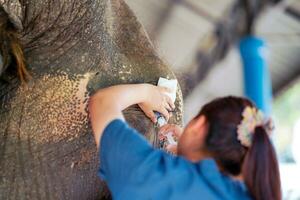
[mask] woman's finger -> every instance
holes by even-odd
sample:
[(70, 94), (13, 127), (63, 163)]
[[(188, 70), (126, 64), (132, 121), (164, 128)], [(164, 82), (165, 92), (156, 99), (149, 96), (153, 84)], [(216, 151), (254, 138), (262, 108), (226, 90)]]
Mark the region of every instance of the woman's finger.
[(161, 128), (160, 126), (159, 133), (164, 133), (165, 131), (168, 127), (169, 125), (170, 127), (170, 124), (167, 124), (163, 125)]
[(155, 113), (152, 111), (147, 111), (149, 112), (145, 113), (148, 118), (150, 118), (150, 120), (154, 123), (158, 122), (157, 121), (157, 119)]
[(170, 112), (173, 110), (168, 103), (164, 103), (166, 104), (164, 105), (166, 109)]
[(166, 148), (166, 150), (174, 154), (177, 154), (177, 145), (168, 145)]
[(163, 107), (161, 110), (162, 111), (159, 111), (164, 117), (166, 120), (167, 122), (169, 119), (169, 113), (167, 109)]
[(159, 132), (160, 134), (164, 135), (170, 132), (172, 133), (173, 137), (178, 138), (180, 137), (183, 131), (182, 128), (174, 124), (167, 124), (169, 125), (165, 125)]
[(163, 134), (170, 132), (173, 132), (175, 130), (173, 125), (168, 124), (164, 126), (164, 128), (159, 131), (162, 135)]
[(164, 97), (164, 101), (171, 107), (171, 110), (170, 111), (175, 109), (175, 106), (170, 96), (169, 95), (165, 95)]
[(166, 96), (166, 100), (168, 104), (169, 104), (172, 109), (170, 110), (174, 110), (175, 109), (175, 105), (172, 100), (169, 96)]
[(160, 134), (159, 137), (160, 142), (161, 141), (166, 139), (166, 136)]

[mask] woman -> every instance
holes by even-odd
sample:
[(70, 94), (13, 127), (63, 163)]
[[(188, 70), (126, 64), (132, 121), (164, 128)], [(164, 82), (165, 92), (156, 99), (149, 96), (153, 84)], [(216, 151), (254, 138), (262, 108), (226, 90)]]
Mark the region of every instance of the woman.
[[(175, 108), (168, 96), (167, 89), (146, 84), (138, 84), (136, 85), (119, 85), (100, 90), (90, 99), (89, 105), (90, 117), (96, 143), (100, 151), (100, 163), (99, 176), (106, 181), (112, 193), (113, 199), (230, 199), (244, 199), (277, 200), (281, 199), (281, 191), (277, 159), (268, 135), (269, 125), (264, 119), (262, 115), (249, 100), (236, 97), (228, 97), (217, 99), (204, 106), (200, 112), (187, 126), (179, 139), (178, 148), (178, 158), (162, 151), (153, 149), (137, 131), (126, 124), (121, 111), (132, 104), (139, 104), (143, 111), (148, 114), (157, 111), (161, 113), (168, 119), (168, 112)], [(166, 125), (161, 130), (162, 134), (171, 131), (178, 135), (180, 129), (173, 125)]]

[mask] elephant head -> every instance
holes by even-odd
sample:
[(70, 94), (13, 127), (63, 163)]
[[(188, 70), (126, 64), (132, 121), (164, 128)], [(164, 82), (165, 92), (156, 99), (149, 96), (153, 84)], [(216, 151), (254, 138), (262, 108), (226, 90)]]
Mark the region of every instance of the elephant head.
[[(0, 83), (0, 199), (61, 199), (100, 199), (105, 193), (103, 184), (97, 177), (98, 162), (96, 149), (88, 119), (87, 105), (88, 97), (98, 89), (117, 84), (128, 83), (149, 83), (156, 84), (159, 77), (176, 78), (171, 70), (157, 55), (143, 28), (127, 5), (121, 0), (0, 0), (1, 11), (6, 13), (19, 36), (19, 40), (23, 48), (27, 71), (30, 76), (25, 84), (20, 81), (17, 75), (16, 63), (13, 58), (6, 69), (2, 71)], [(128, 123), (147, 137), (152, 143), (156, 143), (156, 130), (154, 125), (136, 105), (123, 111)], [(177, 90), (176, 112), (171, 119), (172, 123), (182, 124), (182, 98), (180, 89)]]

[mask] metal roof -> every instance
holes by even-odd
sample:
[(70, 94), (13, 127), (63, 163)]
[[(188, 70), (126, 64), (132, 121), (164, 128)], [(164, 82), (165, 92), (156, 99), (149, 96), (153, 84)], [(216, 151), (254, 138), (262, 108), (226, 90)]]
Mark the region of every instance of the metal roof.
[[(153, 0), (149, 1), (127, 0), (127, 2), (144, 26), (153, 42), (164, 59), (172, 66), (175, 71), (181, 71), (186, 67), (192, 64), (197, 48), (202, 41), (209, 33), (213, 31), (218, 20), (222, 20), (234, 2), (233, 0), (184, 0)], [(294, 0), (281, 2), (278, 6), (270, 7), (265, 11), (259, 19), (256, 26), (256, 33), (267, 41), (270, 47), (270, 51), (271, 55), (270, 64), (275, 92), (279, 91), (283, 87), (290, 81), (300, 74), (299, 66), (300, 42), (300, 21), (294, 16), (290, 14), (287, 10), (292, 8), (297, 13), (300, 9), (300, 1)]]

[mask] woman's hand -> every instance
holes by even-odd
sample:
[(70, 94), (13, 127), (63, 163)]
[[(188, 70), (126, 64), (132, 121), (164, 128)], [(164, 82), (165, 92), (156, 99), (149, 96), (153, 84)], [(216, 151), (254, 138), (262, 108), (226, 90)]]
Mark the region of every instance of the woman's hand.
[(147, 94), (147, 98), (145, 98), (145, 101), (138, 104), (139, 106), (143, 111), (146, 115), (148, 117), (149, 117), (155, 124), (157, 120), (154, 111), (156, 111), (162, 114), (168, 122), (169, 116), (170, 118), (169, 112), (175, 109), (175, 106), (171, 99), (168, 95), (167, 93), (171, 93), (171, 92), (168, 88), (156, 86), (148, 84), (145, 84), (145, 89)]
[(173, 137), (177, 138), (179, 139), (183, 132), (183, 128), (175, 124), (167, 124), (165, 125), (160, 128), (158, 133), (160, 134), (158, 135), (162, 135), (162, 136), (170, 132), (172, 133)]
[(163, 114), (167, 121), (169, 117), (168, 110), (174, 109), (175, 107), (171, 99), (168, 95), (169, 89), (161, 87), (154, 86), (149, 84), (125, 84), (123, 85), (117, 85), (106, 88), (99, 90), (90, 98), (89, 103), (89, 114), (93, 131), (95, 138), (97, 146), (98, 146), (104, 129), (111, 120), (115, 119), (119, 119), (124, 120), (122, 113), (124, 109), (134, 104), (138, 104), (146, 114), (146, 115), (152, 119), (152, 121), (156, 122), (156, 117), (153, 111), (157, 111)]
[[(180, 127), (180, 126), (173, 124), (167, 124), (163, 126), (162, 126), (159, 131), (159, 140), (167, 140), (167, 134), (172, 134), (172, 136), (174, 139), (174, 140), (178, 142), (179, 139), (183, 132), (183, 128)], [(165, 148), (165, 149), (173, 154), (177, 154), (177, 144), (168, 144)]]

